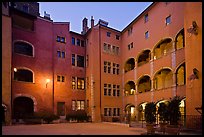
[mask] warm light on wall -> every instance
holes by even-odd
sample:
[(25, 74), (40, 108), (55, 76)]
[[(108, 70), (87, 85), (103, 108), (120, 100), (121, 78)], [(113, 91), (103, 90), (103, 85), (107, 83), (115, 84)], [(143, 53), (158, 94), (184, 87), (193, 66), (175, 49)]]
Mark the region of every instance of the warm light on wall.
[(46, 87), (47, 89), (47, 85), (50, 81), (50, 79), (46, 79)]
[(17, 68), (14, 68), (14, 72), (17, 72)]

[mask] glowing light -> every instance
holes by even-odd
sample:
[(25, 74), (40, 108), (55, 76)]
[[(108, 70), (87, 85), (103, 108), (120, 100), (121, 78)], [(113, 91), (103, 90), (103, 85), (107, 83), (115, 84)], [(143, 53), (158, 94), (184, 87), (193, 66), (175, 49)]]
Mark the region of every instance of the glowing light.
[(17, 72), (17, 68), (14, 68), (14, 72)]
[(49, 83), (50, 81), (50, 79), (46, 79), (46, 83)]

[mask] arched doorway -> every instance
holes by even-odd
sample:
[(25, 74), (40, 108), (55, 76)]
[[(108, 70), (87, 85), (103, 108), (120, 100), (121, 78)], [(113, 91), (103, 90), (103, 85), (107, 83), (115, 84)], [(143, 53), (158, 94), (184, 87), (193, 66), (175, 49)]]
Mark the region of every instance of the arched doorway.
[(18, 119), (22, 119), (27, 117), (31, 115), (33, 115), (34, 111), (34, 103), (32, 99), (31, 98), (20, 96), (22, 97), (18, 97), (14, 99), (13, 106), (13, 118)]
[(127, 104), (125, 108), (125, 113), (128, 121), (135, 121), (136, 120), (135, 107), (133, 104)]

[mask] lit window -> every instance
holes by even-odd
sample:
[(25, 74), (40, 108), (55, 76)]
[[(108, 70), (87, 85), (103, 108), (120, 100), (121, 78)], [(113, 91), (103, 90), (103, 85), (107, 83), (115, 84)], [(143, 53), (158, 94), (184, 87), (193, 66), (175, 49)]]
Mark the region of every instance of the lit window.
[(64, 43), (65, 43), (65, 37), (61, 37), (61, 42)]
[(170, 24), (171, 22), (171, 16), (168, 16), (166, 19), (166, 25)]
[(72, 110), (76, 110), (76, 101), (74, 100), (72, 100)]
[(76, 88), (76, 84), (75, 77), (72, 77), (72, 89), (75, 89)]
[(84, 82), (85, 84), (84, 79), (85, 78), (77, 78), (77, 89), (84, 89), (85, 87)]
[(149, 32), (147, 32), (149, 31), (145, 32), (145, 37), (146, 39), (149, 38)]

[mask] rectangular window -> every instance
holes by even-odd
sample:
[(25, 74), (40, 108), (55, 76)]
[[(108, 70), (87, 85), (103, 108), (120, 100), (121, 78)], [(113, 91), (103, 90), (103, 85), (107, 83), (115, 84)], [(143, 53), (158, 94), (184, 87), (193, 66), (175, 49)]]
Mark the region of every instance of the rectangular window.
[(112, 63), (108, 62), (108, 73), (111, 73), (111, 64)]
[(113, 109), (109, 108), (108, 111), (108, 116), (112, 116), (111, 111)]
[(108, 44), (108, 50), (107, 50), (110, 54), (111, 50), (111, 46), (112, 45)]
[(103, 48), (104, 52), (107, 52), (108, 50), (107, 44), (105, 42), (103, 47), (105, 48)]
[(147, 13), (144, 17), (145, 24), (147, 21), (148, 23), (148, 15)]
[(64, 58), (65, 58), (65, 52), (61, 52), (61, 57)]
[(76, 87), (76, 82), (75, 77), (72, 77), (72, 89), (75, 89)]
[(119, 75), (119, 64), (116, 64), (117, 75)]
[(85, 47), (85, 43), (84, 40), (81, 40), (81, 47)]
[(170, 24), (171, 22), (171, 16), (168, 16), (166, 19), (166, 25)]
[(133, 47), (133, 42), (128, 45), (128, 50), (132, 49)]
[(76, 110), (76, 101), (74, 100), (72, 100), (72, 110)]
[(145, 32), (145, 39), (148, 39), (149, 37), (149, 32), (147, 32), (149, 31)]
[(104, 108), (104, 116), (108, 116), (108, 108)]
[(84, 67), (84, 56), (77, 55), (77, 66), (80, 67)]
[(128, 29), (128, 36), (132, 34), (132, 27)]
[(119, 47), (116, 47), (116, 55), (119, 55)]
[(77, 46), (80, 46), (80, 39), (77, 39)]
[(120, 96), (120, 85), (117, 85), (117, 96)]
[(116, 39), (119, 40), (120, 38), (120, 36), (118, 35), (116, 35)]
[(61, 37), (61, 42), (64, 43), (65, 43), (65, 37)]
[(116, 72), (116, 65), (117, 64), (113, 63), (113, 74), (117, 73)]
[(116, 85), (113, 85), (113, 96), (116, 96)]
[(61, 52), (59, 51), (57, 51), (57, 54), (58, 58), (61, 58)]
[(76, 38), (72, 37), (72, 45), (75, 45), (75, 39)]
[(72, 66), (75, 66), (75, 54), (72, 54)]
[(113, 108), (113, 116), (116, 116), (117, 112), (117, 108)]
[(112, 46), (112, 50), (113, 54), (116, 54), (116, 47), (114, 46)]
[(77, 78), (77, 89), (82, 89), (82, 91), (85, 87), (85, 85), (84, 82), (85, 84), (84, 78)]
[(57, 81), (60, 82), (60, 77), (61, 76), (57, 75)]
[(111, 33), (112, 32), (107, 32), (107, 36), (110, 37)]
[(117, 108), (117, 116), (120, 116), (120, 108)]
[(107, 70), (107, 61), (104, 61), (104, 71), (106, 74)]
[(57, 102), (57, 115), (60, 116), (64, 116), (65, 114), (65, 102)]
[(107, 84), (104, 84), (104, 96), (107, 96)]
[(111, 96), (111, 84), (108, 84), (108, 96)]
[(60, 42), (60, 37), (58, 35), (56, 41), (59, 42)]
[(63, 76), (61, 76), (62, 78), (61, 82), (64, 82), (65, 81), (65, 77)]

